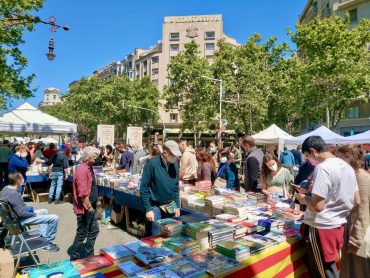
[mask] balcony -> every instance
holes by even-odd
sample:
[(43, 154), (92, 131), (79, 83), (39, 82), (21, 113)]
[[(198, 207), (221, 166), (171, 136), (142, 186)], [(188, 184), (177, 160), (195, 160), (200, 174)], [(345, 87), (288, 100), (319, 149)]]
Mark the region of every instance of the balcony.
[(337, 9), (339, 10), (350, 9), (350, 8), (358, 6), (358, 5), (366, 2), (369, 0), (340, 0), (339, 4)]

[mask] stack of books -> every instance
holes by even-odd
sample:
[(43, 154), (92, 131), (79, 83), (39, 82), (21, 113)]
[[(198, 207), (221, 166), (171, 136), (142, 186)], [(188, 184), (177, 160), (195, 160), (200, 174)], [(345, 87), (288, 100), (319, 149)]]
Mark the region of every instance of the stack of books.
[(192, 238), (186, 236), (181, 235), (174, 237), (170, 237), (163, 240), (163, 246), (175, 252), (180, 253), (182, 250), (183, 249), (197, 242), (197, 241)]
[(269, 231), (271, 232), (261, 234), (265, 237), (275, 241), (279, 243), (283, 243), (287, 241), (286, 235), (283, 233), (275, 231), (275, 232), (273, 231)]
[(277, 244), (277, 241), (271, 239), (266, 237), (259, 234), (252, 234), (242, 237), (241, 240), (249, 241), (260, 245), (263, 247), (257, 251), (259, 251), (263, 250), (276, 244)]
[(223, 241), (228, 240), (233, 240), (234, 238), (234, 227), (224, 224), (214, 224), (209, 232), (209, 238), (210, 246), (211, 248), (215, 248), (217, 244)]
[(246, 206), (241, 204), (231, 203), (229, 203), (225, 205), (224, 204), (223, 209), (225, 213), (235, 215), (242, 219), (247, 219), (248, 217), (248, 211)]
[(100, 249), (100, 254), (104, 256), (113, 263), (115, 264), (131, 258), (134, 254), (134, 252), (122, 245), (117, 245), (113, 246), (107, 247)]
[(192, 260), (196, 264), (202, 268), (206, 270), (207, 273), (214, 277), (224, 276), (225, 275), (230, 274), (243, 266), (241, 263), (231, 258), (225, 256), (215, 251), (211, 250), (199, 252), (197, 253), (189, 254), (188, 258)]
[(163, 266), (158, 266), (160, 267), (155, 267), (155, 268), (144, 271), (137, 274), (136, 275), (137, 277), (142, 278), (157, 278), (162, 277), (181, 278), (181, 277), (171, 270)]
[(250, 250), (250, 254), (253, 255), (258, 253), (265, 249), (265, 247), (261, 244), (258, 243), (254, 241), (251, 241), (243, 237), (235, 241), (238, 243), (248, 246)]
[(182, 222), (178, 220), (170, 218), (165, 218), (167, 219), (161, 219), (155, 222), (159, 225), (161, 233), (164, 235), (169, 237), (181, 234), (182, 230)]
[(142, 247), (137, 254), (136, 252), (135, 258), (142, 262), (144, 264), (151, 267), (155, 267), (159, 265), (170, 261), (178, 256), (178, 254), (171, 250), (167, 248), (163, 247), (158, 248), (146, 247)]
[(231, 258), (239, 261), (245, 258), (250, 256), (250, 248), (246, 245), (239, 243), (235, 241), (224, 241), (217, 244), (216, 247), (217, 252)]
[(85, 274), (95, 270), (101, 269), (109, 266), (113, 263), (107, 258), (103, 256), (94, 256), (92, 257), (86, 258), (73, 261), (72, 262), (73, 266), (78, 270), (80, 274)]
[(256, 232), (257, 232), (258, 226), (253, 223), (247, 220), (240, 223), (239, 224), (239, 225), (245, 227), (246, 229), (246, 234), (250, 234)]
[(247, 198), (250, 200), (254, 201), (255, 203), (259, 203), (266, 202), (267, 198), (265, 194), (261, 193), (249, 192), (247, 194)]
[(230, 226), (234, 228), (234, 239), (236, 239), (241, 238), (241, 237), (246, 235), (247, 231), (247, 228), (245, 226), (238, 224), (240, 223), (235, 223), (225, 222), (225, 226), (226, 225)]
[(199, 245), (199, 248), (202, 250), (209, 248), (209, 244), (208, 233), (212, 226), (208, 224), (202, 223), (189, 223), (185, 225), (184, 224), (183, 234), (187, 236), (197, 240)]
[[(221, 209), (218, 209), (225, 204), (226, 200), (226, 198), (222, 196), (217, 195), (206, 197), (204, 200), (205, 204), (204, 213), (212, 217), (215, 213), (213, 211), (214, 209), (214, 207), (217, 212)], [(221, 212), (217, 214), (221, 214), (223, 212)]]
[(205, 269), (203, 269), (196, 264), (190, 260), (186, 258), (179, 258), (181, 259), (174, 260), (169, 263), (165, 264), (164, 266), (174, 272), (179, 276), (183, 278), (194, 278), (204, 276), (205, 272)]
[(162, 234), (158, 235), (157, 235), (149, 237), (142, 238), (141, 241), (142, 241), (148, 245), (152, 247), (161, 247), (162, 245), (163, 239), (167, 237), (166, 236)]
[(232, 222), (232, 220), (238, 218), (236, 215), (229, 214), (225, 213), (221, 214), (220, 214), (215, 217), (215, 218), (219, 220)]

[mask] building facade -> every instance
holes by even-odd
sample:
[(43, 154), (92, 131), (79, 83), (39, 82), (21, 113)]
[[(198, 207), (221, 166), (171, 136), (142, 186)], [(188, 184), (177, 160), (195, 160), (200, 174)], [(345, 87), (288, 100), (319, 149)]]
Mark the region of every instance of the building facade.
[[(137, 48), (121, 61), (113, 63), (103, 69), (95, 71), (93, 75), (103, 79), (116, 75), (124, 75), (132, 79), (140, 79), (144, 77), (149, 77), (152, 82), (162, 91), (165, 86), (171, 81), (167, 79), (167, 67), (172, 57), (177, 55), (180, 51), (184, 50), (184, 45), (193, 40), (200, 46), (200, 56), (205, 58), (212, 62), (214, 57), (214, 54), (217, 49), (217, 41), (223, 39), (231, 45), (235, 46), (239, 45), (236, 40), (224, 34), (222, 15), (202, 15), (198, 16), (173, 16), (165, 17), (162, 27), (162, 39), (148, 50)], [(167, 111), (163, 108), (164, 104), (164, 100), (160, 100), (159, 114), (168, 129), (176, 129), (180, 127), (181, 120), (178, 110), (174, 109)]]
[[(344, 17), (347, 12), (348, 12), (350, 18), (351, 26), (355, 26), (364, 18), (370, 19), (370, 0), (308, 0), (306, 5), (299, 19), (299, 23), (303, 24), (308, 22), (317, 16), (321, 17), (325, 17), (333, 15)], [(355, 134), (370, 130), (370, 103), (359, 100), (355, 100), (351, 106), (346, 108), (344, 119), (339, 122), (335, 130), (338, 133), (346, 136)], [(307, 119), (302, 122), (302, 130), (308, 131), (314, 129), (318, 124)]]
[(53, 87), (49, 87), (44, 90), (44, 99), (39, 105), (40, 107), (51, 106), (62, 102), (60, 91), (59, 89)]

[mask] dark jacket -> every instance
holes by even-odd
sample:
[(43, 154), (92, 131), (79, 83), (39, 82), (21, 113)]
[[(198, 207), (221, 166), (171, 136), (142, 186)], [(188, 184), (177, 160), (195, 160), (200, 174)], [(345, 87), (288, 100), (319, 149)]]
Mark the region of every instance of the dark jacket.
[(245, 161), (244, 172), (245, 180), (244, 178), (246, 192), (247, 191), (256, 191), (259, 186), (260, 180), (260, 172), (262, 167), (263, 159), (264, 154), (263, 153), (260, 149), (254, 146), (247, 155)]
[(179, 195), (179, 168), (178, 163), (167, 164), (161, 156), (157, 156), (147, 161), (147, 162), (144, 168), (142, 177), (140, 185), (140, 195), (146, 212), (152, 211), (152, 206), (156, 206), (170, 203), (174, 200), (178, 208), (180, 208)]
[(302, 152), (300, 150), (296, 149), (291, 151), (294, 157), (295, 161), (295, 165), (300, 166), (302, 165)]
[(13, 154), (9, 161), (9, 163), (8, 167), (9, 173), (13, 173), (17, 172), (21, 173), (24, 179), (25, 182), (26, 180), (26, 173), (28, 169), (29, 165), (26, 159), (18, 156), (17, 154)]
[(227, 162), (226, 164), (221, 163), (219, 167), (219, 172), (218, 170), (217, 176), (227, 181), (226, 188), (232, 189), (234, 186), (238, 191), (240, 186), (239, 184), (238, 173), (238, 171), (236, 165), (232, 160), (231, 162)]
[(133, 161), (133, 157), (134, 157), (133, 153), (128, 151), (125, 151), (125, 152), (121, 154), (120, 164), (119, 165), (119, 169), (125, 169), (126, 171), (130, 171), (131, 165)]
[(29, 211), (27, 206), (25, 204), (22, 197), (18, 191), (17, 193), (17, 190), (10, 188), (7, 186), (1, 191), (0, 200), (5, 202), (8, 203), (15, 213), (20, 219), (21, 220), (36, 216), (36, 214), (32, 212)]

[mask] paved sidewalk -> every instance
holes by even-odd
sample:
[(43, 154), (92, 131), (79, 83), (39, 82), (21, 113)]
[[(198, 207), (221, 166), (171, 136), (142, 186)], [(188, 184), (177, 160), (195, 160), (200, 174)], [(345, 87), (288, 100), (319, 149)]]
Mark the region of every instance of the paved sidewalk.
[[(68, 259), (67, 250), (71, 245), (74, 239), (76, 232), (76, 217), (72, 210), (73, 206), (69, 203), (65, 203), (57, 205), (47, 203), (46, 201), (42, 203), (28, 203), (27, 205), (33, 206), (35, 209), (44, 208), (48, 210), (50, 214), (55, 214), (59, 216), (59, 221), (58, 230), (55, 242), (60, 248), (59, 252), (38, 252), (41, 263), (54, 262)], [(130, 235), (123, 230), (118, 228), (112, 229), (107, 229), (108, 226), (100, 224), (100, 232), (95, 244), (95, 254), (99, 254), (99, 248), (115, 244), (119, 244), (137, 240), (135, 237)]]

